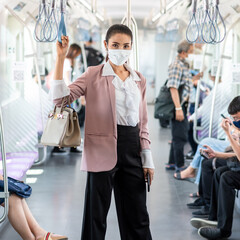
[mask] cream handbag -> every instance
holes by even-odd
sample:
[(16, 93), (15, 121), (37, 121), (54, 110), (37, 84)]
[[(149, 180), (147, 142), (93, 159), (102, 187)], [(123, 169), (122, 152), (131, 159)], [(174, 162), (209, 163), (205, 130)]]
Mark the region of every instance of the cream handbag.
[(50, 146), (67, 147), (75, 147), (80, 146), (81, 140), (80, 129), (78, 120), (78, 116), (74, 109), (70, 107), (63, 107), (65, 102), (67, 101), (68, 102), (68, 106), (70, 106), (70, 104), (69, 97), (64, 97), (62, 101), (61, 107), (54, 107), (54, 110), (49, 113), (47, 122), (41, 138), (41, 144), (44, 145)]

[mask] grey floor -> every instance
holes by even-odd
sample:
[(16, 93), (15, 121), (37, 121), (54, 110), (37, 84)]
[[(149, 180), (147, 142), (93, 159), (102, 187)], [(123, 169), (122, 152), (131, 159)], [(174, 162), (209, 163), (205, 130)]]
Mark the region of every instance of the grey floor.
[[(81, 157), (73, 154), (63, 157), (52, 157), (43, 165), (32, 169), (44, 169), (43, 174), (39, 175), (36, 183), (32, 185), (33, 189), (33, 193), (31, 197), (28, 201), (29, 206), (40, 225), (48, 231), (66, 235), (72, 240), (80, 240), (81, 225), (83, 212), (85, 181), (86, 183), (86, 173), (80, 171), (80, 165)], [(149, 106), (149, 126), (152, 143), (152, 150), (156, 169), (154, 181), (147, 199), (148, 209), (150, 214), (152, 235), (154, 240), (173, 240), (187, 240), (202, 239), (197, 235), (197, 231), (188, 223), (191, 217), (191, 211), (186, 207), (186, 203), (192, 201), (188, 196), (188, 194), (197, 190), (197, 186), (192, 183), (184, 181), (178, 181), (172, 178), (173, 172), (165, 172), (164, 165), (168, 158), (170, 134), (169, 129), (160, 129), (159, 125), (157, 120), (153, 119), (153, 107)], [(106, 236), (106, 240), (120, 240), (114, 203), (112, 203), (108, 217), (108, 227)], [(20, 238), (9, 224), (0, 232), (0, 240), (20, 240)], [(231, 239), (240, 239), (240, 216), (235, 213), (233, 232)]]

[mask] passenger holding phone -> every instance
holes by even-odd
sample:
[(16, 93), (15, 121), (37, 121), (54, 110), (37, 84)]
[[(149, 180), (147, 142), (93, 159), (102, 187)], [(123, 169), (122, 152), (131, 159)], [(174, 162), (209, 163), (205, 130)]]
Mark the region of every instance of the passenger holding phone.
[[(219, 167), (215, 170), (213, 176), (213, 180), (206, 182), (205, 187), (210, 187), (212, 182), (211, 195), (209, 198), (210, 202), (210, 208), (208, 214), (208, 221), (201, 218), (197, 218), (191, 219), (191, 222), (194, 227), (199, 228), (199, 235), (207, 239), (224, 239), (230, 237), (232, 232), (232, 228), (233, 214), (235, 198), (235, 189), (240, 190), (240, 150), (239, 137), (234, 136), (232, 132), (234, 127), (238, 135), (240, 128), (240, 96), (233, 99), (228, 108), (228, 112), (233, 120), (223, 117), (221, 125), (227, 136), (229, 140), (234, 153), (228, 153), (234, 156), (229, 162), (225, 161), (225, 166)], [(210, 162), (207, 160), (203, 164), (203, 169), (202, 176), (203, 182), (205, 178), (203, 174), (204, 174), (208, 177), (210, 174), (204, 171), (204, 164)], [(209, 154), (213, 154), (218, 155), (218, 153), (214, 153), (211, 149), (208, 149)]]
[(201, 153), (206, 159), (219, 158), (225, 159), (235, 156), (235, 154), (231, 153), (230, 153), (215, 151), (210, 147), (206, 145), (204, 145), (204, 148), (206, 149), (202, 149)]
[(70, 96), (70, 102), (84, 95), (86, 99), (86, 113), (84, 147), (81, 169), (88, 172), (85, 199), (85, 205), (81, 240), (104, 240), (106, 232), (106, 220), (111, 201), (112, 189), (114, 192), (121, 237), (122, 240), (152, 240), (149, 225), (149, 218), (146, 205), (146, 178), (151, 185), (154, 173), (154, 166), (150, 148), (146, 96), (146, 80), (141, 73), (135, 71), (126, 64), (131, 53), (133, 36), (131, 31), (127, 26), (120, 24), (115, 24), (108, 29), (104, 43), (108, 55), (105, 64), (88, 68), (84, 74), (73, 83), (67, 87), (62, 79), (63, 65), (69, 42), (68, 37), (62, 36), (62, 44), (57, 42), (57, 57), (52, 94), (55, 104), (60, 105), (64, 96)]

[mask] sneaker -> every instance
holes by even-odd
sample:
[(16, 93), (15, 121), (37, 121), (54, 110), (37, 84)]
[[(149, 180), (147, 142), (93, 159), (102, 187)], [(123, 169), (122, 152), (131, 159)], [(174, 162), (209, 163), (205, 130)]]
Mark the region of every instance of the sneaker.
[(198, 218), (192, 218), (190, 221), (190, 222), (193, 227), (198, 229), (202, 227), (217, 227), (218, 222), (216, 221), (212, 221), (204, 219)]
[(69, 153), (62, 148), (56, 147), (54, 147), (51, 153), (53, 155), (57, 155), (55, 156), (60, 155), (66, 155)]
[(221, 230), (215, 227), (203, 227), (198, 230), (199, 237), (200, 236), (210, 240), (225, 239), (229, 238), (231, 235), (231, 233), (225, 234), (222, 233)]
[(192, 203), (188, 203), (187, 206), (189, 209), (201, 209), (204, 205), (205, 207), (205, 204), (203, 198), (199, 198), (197, 199)]
[(83, 151), (76, 149), (78, 148), (71, 147), (70, 150), (71, 153), (77, 153), (81, 154), (82, 152)]
[(209, 216), (210, 211), (208, 206), (204, 205), (206, 206), (204, 206), (198, 211), (192, 212), (192, 215), (194, 215), (194, 217), (201, 218), (208, 218)]
[(193, 159), (195, 154), (193, 151), (189, 151), (186, 155), (186, 159)]

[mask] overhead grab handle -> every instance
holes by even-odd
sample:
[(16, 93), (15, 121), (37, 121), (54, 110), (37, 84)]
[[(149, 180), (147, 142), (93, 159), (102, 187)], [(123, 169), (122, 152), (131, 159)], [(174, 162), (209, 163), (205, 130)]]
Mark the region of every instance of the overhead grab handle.
[(67, 35), (66, 30), (66, 28), (64, 18), (64, 0), (61, 0), (61, 18), (59, 26), (58, 35), (58, 40), (61, 44), (62, 42), (61, 38), (63, 34), (64, 37), (65, 36)]
[[(60, 8), (57, 8), (56, 0), (50, 0), (48, 4), (45, 0), (40, 0), (38, 17), (37, 20), (34, 31), (34, 39), (38, 42), (54, 42), (58, 38), (59, 42), (61, 42), (61, 37), (62, 35), (66, 35), (66, 28), (64, 20), (64, 16), (66, 5), (66, 0), (60, 0)], [(60, 22), (59, 22), (58, 18), (58, 14), (61, 15)]]
[(199, 26), (196, 19), (197, 4), (197, 0), (194, 0), (193, 3), (193, 10), (191, 18), (186, 31), (186, 38), (189, 42), (193, 43), (197, 41), (199, 37)]
[[(224, 22), (224, 20), (221, 14), (219, 9), (219, 5), (220, 1), (216, 0), (216, 2), (215, 7), (213, 3), (209, 4), (209, 0), (204, 0), (205, 6), (201, 6), (197, 8), (197, 0), (193, 0), (193, 9), (188, 26), (186, 32), (186, 39), (191, 43), (195, 43), (197, 42), (211, 44), (216, 44), (221, 42), (225, 39), (226, 35), (226, 26)], [(221, 30), (219, 26), (221, 23), (223, 27), (221, 32)]]

